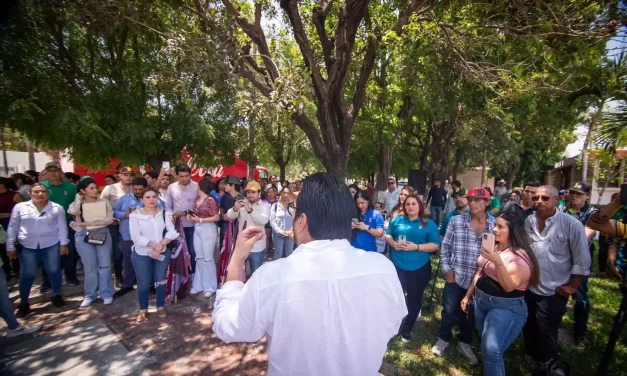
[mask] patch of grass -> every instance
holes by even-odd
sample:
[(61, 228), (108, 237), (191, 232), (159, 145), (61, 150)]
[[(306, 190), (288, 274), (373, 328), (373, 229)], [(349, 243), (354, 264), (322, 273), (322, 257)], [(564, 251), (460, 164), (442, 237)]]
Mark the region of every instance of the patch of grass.
[[(437, 376), (442, 375), (482, 375), (482, 365), (471, 367), (457, 349), (457, 339), (453, 340), (445, 355), (441, 359), (431, 353), (431, 347), (436, 343), (441, 319), (441, 293), (444, 286), (444, 281), (440, 273), (435, 289), (436, 293), (433, 303), (429, 305), (430, 286), (426, 289), (423, 305), (423, 319), (414, 326), (412, 342), (406, 345), (401, 342), (399, 337), (395, 337), (390, 341), (384, 361), (398, 368), (409, 371), (413, 375)], [(619, 307), (622, 297), (617, 284), (598, 272), (595, 253), (593, 270), (595, 270), (589, 282), (589, 295), (592, 308), (588, 325), (588, 344), (582, 348), (565, 345), (560, 345), (560, 355), (578, 375), (591, 376), (595, 375), (613, 323), (613, 319)], [(505, 364), (508, 375), (531, 375), (536, 365), (525, 353), (522, 332), (519, 337), (505, 353)], [(623, 333), (616, 347), (608, 375), (627, 375), (627, 334)], [(562, 323), (563, 332), (572, 332), (573, 318), (572, 299)], [(475, 334), (473, 341), (475, 352), (481, 362), (480, 341)], [(437, 265), (438, 259), (433, 257), (433, 271)]]

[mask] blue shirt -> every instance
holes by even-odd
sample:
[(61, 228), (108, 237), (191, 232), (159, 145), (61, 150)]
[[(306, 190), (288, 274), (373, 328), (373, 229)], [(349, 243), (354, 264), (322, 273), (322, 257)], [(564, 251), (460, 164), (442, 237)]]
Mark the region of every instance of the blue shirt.
[(461, 214), (468, 213), (471, 209), (467, 209), (464, 213), (461, 213), (456, 209), (446, 215), (442, 223), (440, 230), (440, 234), (441, 236), (445, 236), (448, 224), (452, 218), (456, 216)]
[(213, 190), (210, 193), (210, 195), (217, 203), (219, 207), (222, 197), (214, 190)]
[[(351, 244), (353, 247), (367, 251), (373, 252), (377, 252), (376, 238), (367, 231), (363, 230), (359, 230), (359, 232), (356, 237)], [(360, 222), (362, 222), (374, 229), (384, 228), (384, 222), (383, 217), (379, 211), (373, 209), (369, 209), (365, 214), (360, 217)]]
[[(119, 231), (121, 235), (123, 240), (127, 241), (131, 241), (130, 231), (129, 226), (129, 219), (125, 219), (125, 214), (129, 213), (129, 209), (133, 207), (138, 209), (143, 207), (143, 202), (139, 199), (136, 198), (133, 192), (129, 192), (129, 193), (119, 199), (113, 207), (114, 217), (120, 220)], [(160, 199), (158, 199), (157, 208), (165, 210), (165, 206), (164, 202)]]
[[(437, 225), (431, 219), (427, 219), (427, 224), (423, 225), (422, 220), (418, 218), (412, 221), (406, 216), (396, 216), (389, 225), (387, 231), (387, 235), (391, 235), (396, 242), (399, 236), (405, 236), (407, 241), (417, 244), (423, 244), (432, 243), (440, 245), (440, 237)], [(391, 247), (391, 256), (393, 264), (401, 269), (409, 271), (417, 270), (427, 264), (430, 260), (430, 253), (418, 251), (398, 251)]]

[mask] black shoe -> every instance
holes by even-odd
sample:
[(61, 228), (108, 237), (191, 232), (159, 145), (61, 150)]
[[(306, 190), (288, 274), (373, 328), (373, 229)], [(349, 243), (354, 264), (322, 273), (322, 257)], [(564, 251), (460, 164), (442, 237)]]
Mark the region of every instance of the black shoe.
[(51, 290), (51, 286), (49, 285), (42, 285), (39, 290), (42, 294), (47, 292)]
[(586, 337), (585, 334), (575, 335), (575, 346), (578, 347), (584, 347), (587, 343), (588, 342)]
[(27, 316), (32, 312), (28, 303), (25, 304), (23, 303), (19, 305), (17, 315), (16, 313), (16, 317), (21, 319), (26, 317)]
[(119, 298), (130, 292), (134, 291), (135, 290), (131, 287), (132, 288), (123, 288), (114, 293), (114, 298)]
[(76, 280), (71, 280), (67, 281), (67, 284), (73, 286), (78, 286), (80, 283), (78, 279), (74, 279)]
[(63, 298), (60, 294), (57, 294), (53, 296), (51, 300), (52, 304), (56, 307), (62, 307), (66, 304)]
[(412, 337), (411, 333), (407, 333), (403, 332), (402, 334), (401, 332), (401, 340), (403, 343), (407, 343), (411, 342), (412, 338)]

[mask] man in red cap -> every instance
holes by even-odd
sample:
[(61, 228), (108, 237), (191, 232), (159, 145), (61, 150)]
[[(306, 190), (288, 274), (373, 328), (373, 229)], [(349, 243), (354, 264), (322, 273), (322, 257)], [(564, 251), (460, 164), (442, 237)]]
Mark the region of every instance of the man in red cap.
[[(101, 194), (101, 198), (108, 200), (112, 208), (120, 198), (131, 192), (131, 183), (134, 177), (134, 173), (130, 167), (122, 167), (119, 171), (119, 182), (105, 186)], [(115, 219), (113, 223), (108, 226), (111, 235), (114, 264), (114, 272), (116, 279), (116, 286), (121, 288), (122, 274), (122, 265), (123, 259), (119, 244), (120, 243), (119, 220)]]
[(474, 187), (466, 195), (470, 211), (453, 217), (449, 223), (441, 247), (441, 265), (446, 281), (442, 296), (443, 301), (442, 320), (437, 343), (432, 347), (432, 353), (438, 356), (443, 356), (452, 339), (452, 328), (458, 323), (460, 330), (458, 337), (458, 349), (468, 360), (473, 365), (477, 365), (478, 361), (470, 346), (474, 324), (461, 309), (461, 303), (478, 269), (477, 261), (480, 255), (483, 233), (492, 233), (496, 221), (487, 211), (490, 205), (490, 193), (483, 187)]

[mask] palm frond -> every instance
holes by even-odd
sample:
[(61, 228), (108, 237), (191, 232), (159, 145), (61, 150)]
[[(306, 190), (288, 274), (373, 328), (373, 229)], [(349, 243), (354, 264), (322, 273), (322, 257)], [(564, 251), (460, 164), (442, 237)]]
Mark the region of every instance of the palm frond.
[(596, 132), (594, 141), (601, 147), (610, 151), (615, 152), (622, 142), (620, 141), (625, 138), (625, 134), (627, 131), (627, 105), (621, 104), (612, 111), (604, 113), (603, 118)]

